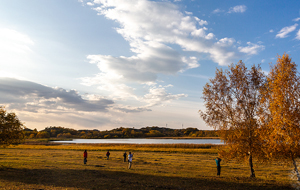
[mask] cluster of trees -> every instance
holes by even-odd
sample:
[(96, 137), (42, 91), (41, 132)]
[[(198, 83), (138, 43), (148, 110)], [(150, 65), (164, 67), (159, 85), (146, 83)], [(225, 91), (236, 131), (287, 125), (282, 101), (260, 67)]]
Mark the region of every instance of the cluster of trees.
[(110, 130), (103, 131), (95, 130), (97, 129), (91, 130), (77, 130), (61, 127), (50, 126), (52, 127), (46, 127), (44, 130), (38, 131), (36, 129), (32, 130), (27, 128), (23, 130), (26, 138), (51, 138), (49, 137), (58, 138), (84, 138), (88, 139), (109, 138), (134, 138), (157, 137), (218, 137), (217, 131), (207, 130), (199, 130), (196, 128), (177, 129), (173, 129), (161, 127), (147, 127), (139, 129), (129, 128), (124, 128), (122, 127)]
[(300, 79), (297, 70), (297, 65), (292, 61), (288, 54), (283, 54), (283, 56), (278, 56), (277, 63), (271, 66), (271, 70), (266, 76), (259, 66), (253, 66), (248, 70), (242, 60), (236, 64), (230, 65), (228, 70), (225, 71), (217, 69), (215, 78), (211, 79), (204, 88), (203, 93), (203, 97), (206, 109), (205, 111), (199, 111), (200, 115), (207, 124), (212, 127), (219, 130), (220, 138), (224, 141), (226, 145), (219, 155), (226, 159), (236, 158), (247, 161), (248, 160), (250, 168), (250, 176), (255, 178), (255, 173), (253, 167), (253, 158), (263, 161), (280, 160), (292, 162), (299, 182), (300, 178), (295, 159), (300, 156)]

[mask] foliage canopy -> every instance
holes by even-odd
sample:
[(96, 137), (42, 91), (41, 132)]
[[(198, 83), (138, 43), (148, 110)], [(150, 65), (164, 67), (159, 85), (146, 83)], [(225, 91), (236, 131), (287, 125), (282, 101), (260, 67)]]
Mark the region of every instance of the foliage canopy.
[(23, 129), (23, 125), (16, 115), (15, 113), (9, 113), (2, 107), (0, 107), (0, 146), (7, 146), (11, 144), (17, 144), (21, 143), (24, 137)]
[(241, 61), (236, 64), (231, 64), (228, 70), (225, 71), (217, 69), (215, 78), (209, 80), (211, 81), (205, 85), (203, 92), (203, 98), (206, 110), (205, 112), (200, 110), (200, 115), (209, 126), (219, 129), (220, 137), (228, 147), (220, 152), (221, 156), (226, 159), (237, 158), (241, 160), (245, 160), (248, 159), (251, 173), (250, 176), (255, 177), (252, 160), (253, 157), (262, 158), (263, 152), (263, 148), (259, 134), (260, 124), (258, 120), (259, 106), (260, 108), (260, 89), (263, 85), (264, 79), (265, 76), (261, 70), (260, 66), (252, 66), (250, 70), (247, 69), (244, 63)]
[(264, 114), (261, 114), (261, 121), (264, 123), (262, 132), (265, 138), (265, 142), (272, 148), (266, 149), (266, 153), (269, 158), (292, 161), (293, 162), (298, 179), (300, 182), (300, 176), (297, 169), (295, 159), (300, 156), (300, 136), (299, 138), (300, 130), (300, 81), (299, 74), (297, 71), (297, 65), (292, 61), (288, 54), (283, 54), (283, 56), (278, 56), (277, 65), (271, 66), (271, 70), (267, 78), (267, 81), (265, 87), (262, 92), (262, 97), (261, 102), (265, 104), (264, 108), (268, 108), (268, 111), (263, 111)]
[(221, 150), (220, 155), (228, 159), (233, 158), (244, 159), (249, 155), (249, 163), (251, 171), (251, 176), (255, 177), (252, 161), (252, 156), (259, 159), (278, 160), (285, 160), (293, 163), (295, 172), (300, 182), (300, 176), (297, 167), (296, 158), (300, 158), (300, 79), (296, 64), (292, 61), (288, 54), (283, 54), (283, 56), (278, 56), (277, 63), (271, 66), (271, 70), (267, 76), (264, 75), (260, 67), (252, 66), (249, 71), (241, 61), (238, 64), (229, 66), (229, 70), (223, 71), (217, 69), (215, 78), (211, 79), (204, 88), (203, 95), (206, 111), (200, 111), (200, 115), (207, 124), (215, 128), (220, 130), (220, 137), (227, 145), (227, 149)]

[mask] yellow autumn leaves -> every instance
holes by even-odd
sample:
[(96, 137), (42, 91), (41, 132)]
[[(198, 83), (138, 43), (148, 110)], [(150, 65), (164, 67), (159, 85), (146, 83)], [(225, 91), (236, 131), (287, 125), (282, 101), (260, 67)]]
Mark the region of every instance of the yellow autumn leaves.
[(300, 154), (300, 81), (296, 66), (287, 53), (282, 56), (278, 56), (277, 63), (271, 66), (271, 70), (267, 76), (263, 72), (260, 66), (253, 65), (250, 69), (246, 68), (245, 64), (241, 61), (236, 64), (231, 64), (228, 69), (224, 71), (217, 69), (215, 78), (211, 79), (205, 86), (203, 90), (203, 98), (205, 106), (205, 111), (199, 111), (200, 115), (207, 124), (220, 131), (220, 136), (227, 146), (219, 154), (225, 159), (235, 158), (249, 161), (250, 171), (250, 176), (255, 178), (255, 173), (253, 167), (253, 158), (263, 160), (268, 159), (281, 159), (294, 161), (295, 171), (298, 172), (295, 160)]

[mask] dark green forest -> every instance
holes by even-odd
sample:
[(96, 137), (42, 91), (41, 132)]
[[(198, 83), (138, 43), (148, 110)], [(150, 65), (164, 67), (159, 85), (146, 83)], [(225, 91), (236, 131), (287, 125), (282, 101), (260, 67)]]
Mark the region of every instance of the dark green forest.
[(67, 128), (61, 127), (51, 126), (44, 129), (45, 130), (37, 131), (36, 129), (32, 130), (27, 128), (23, 130), (26, 138), (79, 138), (90, 139), (113, 138), (138, 138), (161, 137), (218, 137), (218, 132), (210, 130), (198, 130), (197, 128), (175, 129), (154, 126), (152, 127), (145, 127), (140, 129), (130, 128), (124, 128), (122, 127), (110, 130), (100, 131), (96, 129), (92, 130), (78, 130)]

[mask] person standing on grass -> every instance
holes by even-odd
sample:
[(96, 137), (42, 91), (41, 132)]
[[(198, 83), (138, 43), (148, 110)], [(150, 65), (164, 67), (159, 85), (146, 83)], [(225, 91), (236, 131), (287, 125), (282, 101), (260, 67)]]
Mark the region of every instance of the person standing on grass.
[(128, 164), (129, 162), (128, 169), (132, 168), (131, 167), (132, 163), (133, 154), (130, 153), (132, 152), (129, 152), (128, 157)]
[(87, 162), (87, 150), (85, 150), (83, 154), (84, 160), (84, 164), (88, 163)]
[(221, 165), (220, 164), (221, 160), (218, 156), (215, 160), (216, 161), (217, 169), (217, 176), (220, 176), (221, 170)]
[(123, 155), (124, 159), (124, 162), (126, 162), (127, 153), (125, 151)]
[(109, 160), (110, 153), (111, 152), (107, 151), (106, 156), (107, 156), (107, 160)]

